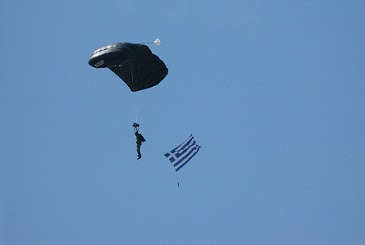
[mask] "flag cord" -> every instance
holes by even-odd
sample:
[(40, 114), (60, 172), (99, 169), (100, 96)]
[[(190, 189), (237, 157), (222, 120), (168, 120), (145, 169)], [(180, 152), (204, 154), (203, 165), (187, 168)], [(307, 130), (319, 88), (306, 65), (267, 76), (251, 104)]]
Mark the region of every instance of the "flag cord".
[[(156, 150), (149, 147), (145, 147), (145, 149), (150, 151), (154, 153), (155, 154), (160, 156), (161, 155), (160, 152), (159, 152)], [(177, 172), (175, 170), (175, 173), (177, 184), (178, 189), (180, 185), (179, 183), (179, 180)]]
[(179, 181), (177, 172), (174, 173), (176, 173), (177, 186), (179, 189)]
[(156, 154), (160, 155), (162, 154), (158, 151), (147, 146), (148, 147), (144, 147), (145, 149), (150, 151)]

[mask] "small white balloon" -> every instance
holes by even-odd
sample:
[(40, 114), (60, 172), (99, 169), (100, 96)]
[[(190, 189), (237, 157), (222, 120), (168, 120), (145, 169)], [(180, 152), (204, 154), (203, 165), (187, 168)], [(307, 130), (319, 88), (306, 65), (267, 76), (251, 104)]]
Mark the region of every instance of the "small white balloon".
[(161, 43), (160, 39), (158, 38), (154, 40), (153, 43), (153, 44), (160, 45)]

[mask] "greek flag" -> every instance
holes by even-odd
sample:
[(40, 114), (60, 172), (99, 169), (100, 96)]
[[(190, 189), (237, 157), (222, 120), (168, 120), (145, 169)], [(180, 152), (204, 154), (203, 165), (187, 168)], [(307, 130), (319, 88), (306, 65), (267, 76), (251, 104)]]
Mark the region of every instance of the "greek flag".
[(191, 134), (188, 139), (185, 141), (183, 143), (164, 155), (173, 165), (176, 171), (176, 172), (182, 168), (196, 153), (198, 153), (200, 146), (197, 145), (193, 136)]

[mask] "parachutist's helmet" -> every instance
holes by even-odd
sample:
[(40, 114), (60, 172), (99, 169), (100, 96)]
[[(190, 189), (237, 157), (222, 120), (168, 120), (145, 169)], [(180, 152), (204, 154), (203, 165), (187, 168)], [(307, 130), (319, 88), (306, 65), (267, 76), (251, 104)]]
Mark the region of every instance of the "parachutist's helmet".
[(137, 128), (137, 127), (141, 126), (137, 123), (133, 123), (133, 127)]

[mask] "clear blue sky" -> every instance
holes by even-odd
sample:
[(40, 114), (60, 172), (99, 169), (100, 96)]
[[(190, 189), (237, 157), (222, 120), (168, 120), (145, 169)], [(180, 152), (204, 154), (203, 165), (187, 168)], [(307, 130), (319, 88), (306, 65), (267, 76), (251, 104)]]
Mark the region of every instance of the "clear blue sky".
[[(111, 244), (332, 244), (365, 244), (365, 2), (352, 0), (255, 1), (251, 0), (183, 1), (73, 1), (0, 1), (1, 46), (0, 115), (0, 244), (13, 245), (65, 244), (70, 245)], [(96, 69), (88, 65), (88, 58), (95, 49), (114, 42), (152, 42), (158, 36), (163, 45), (150, 47), (168, 66), (169, 74), (156, 88), (133, 94), (120, 79), (107, 69)], [(163, 154), (185, 140), (192, 132), (202, 150), (177, 174)], [(137, 162), (132, 124), (136, 119), (141, 125), (141, 130), (147, 141), (142, 147), (142, 159)], [(177, 177), (181, 185), (177, 189)]]

